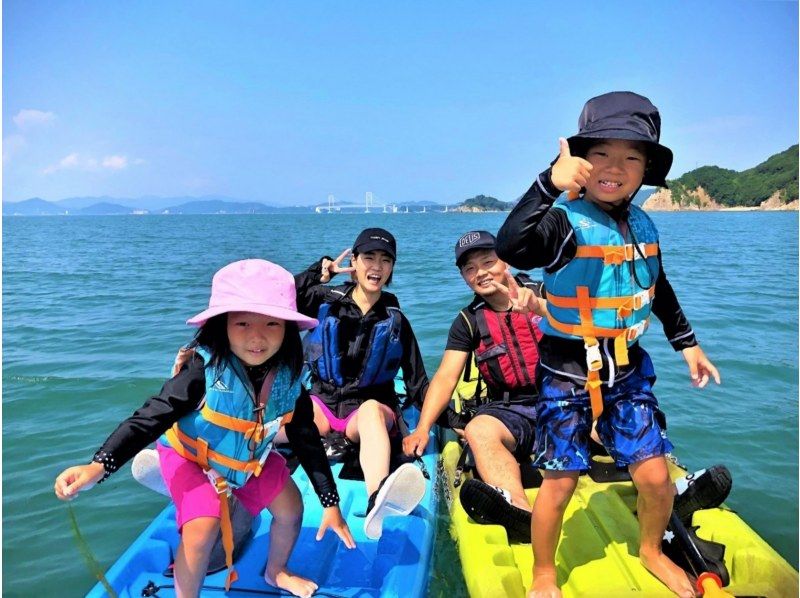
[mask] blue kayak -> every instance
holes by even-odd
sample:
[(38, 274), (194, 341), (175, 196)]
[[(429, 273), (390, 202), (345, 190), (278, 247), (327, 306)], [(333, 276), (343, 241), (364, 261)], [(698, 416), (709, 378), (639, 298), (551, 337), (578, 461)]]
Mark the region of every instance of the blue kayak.
[[(366, 538), (363, 526), (367, 500), (364, 482), (340, 478), (343, 463), (331, 464), (341, 499), (340, 507), (357, 544), (356, 549), (348, 550), (330, 529), (320, 542), (315, 539), (322, 512), (322, 508), (310, 482), (301, 467), (291, 474), (302, 495), (305, 507), (302, 530), (288, 565), (291, 571), (311, 579), (320, 586), (314, 596), (331, 597), (373, 597), (384, 596), (421, 597), (427, 594), (435, 537), (438, 500), (434, 485), (439, 447), (433, 433), (422, 462), (430, 475), (422, 501), (409, 516), (386, 517), (383, 524), (383, 533), (379, 541)], [(159, 596), (163, 598), (175, 596), (174, 579), (163, 574), (173, 560), (179, 539), (175, 522), (175, 509), (171, 503), (152, 522), (106, 573), (106, 579), (119, 597)], [(201, 596), (285, 596), (290, 594), (265, 584), (263, 574), (268, 552), (271, 515), (265, 510), (253, 520), (253, 535), (234, 564), (239, 578), (225, 595), (226, 570), (206, 576), (201, 592)], [(97, 583), (87, 596), (97, 598), (109, 595), (102, 583)], [(416, 409), (407, 409), (403, 414), (410, 427), (415, 427), (418, 416)]]

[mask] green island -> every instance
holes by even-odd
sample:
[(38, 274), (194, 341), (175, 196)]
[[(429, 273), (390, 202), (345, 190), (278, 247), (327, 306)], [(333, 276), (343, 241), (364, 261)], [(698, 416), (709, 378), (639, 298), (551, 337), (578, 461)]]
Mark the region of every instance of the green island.
[(668, 180), (669, 189), (656, 192), (648, 198), (643, 207), (648, 210), (713, 209), (797, 209), (798, 193), (798, 145), (795, 144), (784, 151), (776, 154), (754, 167), (740, 172), (715, 166), (704, 166), (688, 172), (673, 180)]
[(450, 208), (449, 211), (460, 212), (482, 212), (505, 211), (510, 211), (515, 202), (505, 202), (493, 197), (480, 194), (472, 198), (466, 200), (454, 208)]

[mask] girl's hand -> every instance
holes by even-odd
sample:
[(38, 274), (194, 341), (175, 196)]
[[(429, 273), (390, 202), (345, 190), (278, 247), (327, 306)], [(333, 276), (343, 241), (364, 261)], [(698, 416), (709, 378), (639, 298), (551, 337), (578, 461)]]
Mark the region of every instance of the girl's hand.
[(708, 382), (711, 375), (717, 384), (721, 384), (721, 379), (717, 369), (709, 360), (699, 345), (694, 346), (682, 350), (683, 356), (689, 367), (692, 385), (699, 388), (703, 388)]
[(320, 541), (328, 528), (332, 529), (340, 538), (347, 548), (352, 549), (356, 547), (353, 537), (345, 520), (342, 516), (341, 512), (338, 506), (332, 506), (324, 509), (319, 529), (316, 536), (316, 540)]
[(351, 247), (343, 251), (336, 259), (332, 261), (326, 258), (323, 258), (321, 268), (322, 271), (320, 281), (322, 283), (328, 283), (335, 274), (355, 271), (355, 267), (341, 267), (341, 261), (351, 255)]
[(559, 138), (560, 149), (560, 153), (559, 157), (551, 169), (551, 181), (554, 186), (563, 191), (568, 191), (572, 194), (578, 194), (583, 187), (585, 187), (590, 175), (593, 165), (585, 159), (571, 156), (569, 145), (565, 138)]
[(188, 364), (195, 354), (195, 349), (183, 347), (179, 349), (179, 350), (174, 361), (171, 373), (171, 377), (175, 377), (181, 370), (184, 366)]
[(87, 490), (94, 486), (103, 476), (105, 472), (103, 465), (100, 463), (94, 462), (89, 464), (71, 467), (63, 471), (57, 478), (55, 482), (54, 488), (56, 496), (62, 500), (72, 500), (80, 490)]

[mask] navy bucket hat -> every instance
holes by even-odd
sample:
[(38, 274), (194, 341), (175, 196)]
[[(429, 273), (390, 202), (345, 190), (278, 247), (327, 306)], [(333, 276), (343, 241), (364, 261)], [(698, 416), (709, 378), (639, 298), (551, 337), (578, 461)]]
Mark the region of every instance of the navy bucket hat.
[(659, 143), (661, 128), (661, 120), (658, 110), (646, 97), (630, 92), (611, 92), (593, 98), (587, 101), (579, 118), (579, 133), (567, 139), (572, 154), (585, 157), (588, 148), (600, 139), (618, 139), (642, 142), (647, 146), (647, 155), (648, 161), (643, 179), (643, 185), (667, 187), (666, 178), (673, 161), (672, 151)]

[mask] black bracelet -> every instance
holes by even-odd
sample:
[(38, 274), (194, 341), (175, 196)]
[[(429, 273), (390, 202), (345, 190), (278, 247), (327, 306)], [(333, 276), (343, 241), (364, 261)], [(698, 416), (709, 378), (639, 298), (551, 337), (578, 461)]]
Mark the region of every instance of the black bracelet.
[(95, 453), (91, 461), (102, 464), (104, 468), (104, 474), (102, 478), (98, 480), (97, 484), (104, 482), (111, 474), (118, 470), (118, 466), (114, 458), (110, 453), (100, 450)]

